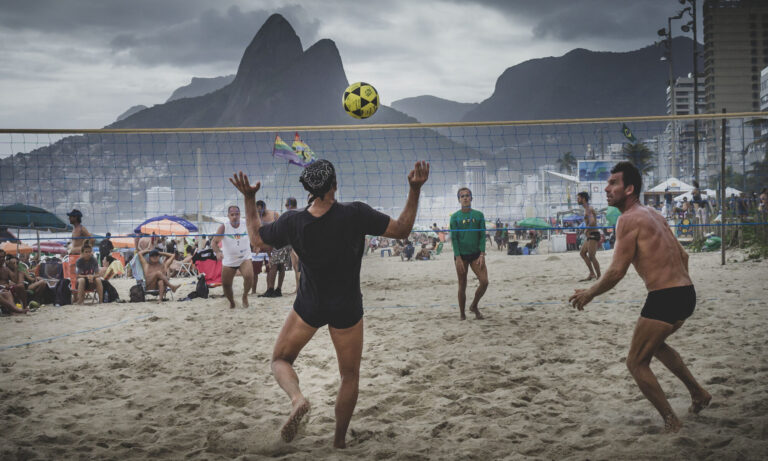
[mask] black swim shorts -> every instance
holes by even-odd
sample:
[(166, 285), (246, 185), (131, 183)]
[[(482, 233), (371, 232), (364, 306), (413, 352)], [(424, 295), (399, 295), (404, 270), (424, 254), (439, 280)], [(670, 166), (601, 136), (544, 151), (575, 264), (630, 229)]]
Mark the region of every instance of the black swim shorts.
[(480, 257), (480, 252), (475, 252), (475, 253), (464, 255), (465, 254), (460, 255), (463, 261), (468, 262), (466, 263), (471, 263)]
[(325, 325), (338, 329), (344, 329), (349, 328), (357, 324), (363, 316), (363, 310), (361, 305), (356, 306), (350, 305), (335, 307), (331, 307), (305, 306), (300, 303), (294, 303), (294, 310), (304, 322), (315, 328), (320, 328)]
[(641, 312), (641, 317), (662, 321), (670, 324), (674, 324), (679, 321), (687, 319), (694, 311), (696, 303), (696, 293), (693, 285), (662, 289), (649, 292), (644, 306)]
[(587, 240), (594, 240), (599, 242), (601, 240), (601, 236), (600, 232), (596, 231), (590, 231), (588, 234), (588, 236)]

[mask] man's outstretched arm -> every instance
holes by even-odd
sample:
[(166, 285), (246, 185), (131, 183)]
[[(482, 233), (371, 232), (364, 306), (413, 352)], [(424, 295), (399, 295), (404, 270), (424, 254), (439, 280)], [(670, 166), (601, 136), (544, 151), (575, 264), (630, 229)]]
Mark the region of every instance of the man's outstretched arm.
[(244, 200), (246, 215), (246, 227), (248, 231), (250, 243), (254, 248), (259, 248), (265, 245), (259, 234), (259, 230), (261, 227), (261, 220), (256, 205), (255, 194), (260, 188), (261, 184), (257, 181), (252, 187), (247, 176), (241, 170), (238, 174), (234, 174), (229, 180), (244, 196)]
[(408, 175), (408, 181), (410, 186), (406, 204), (401, 214), (397, 220), (391, 219), (383, 235), (384, 237), (400, 239), (407, 238), (412, 230), (418, 208), (418, 202), (422, 185), (428, 180), (430, 165), (424, 161), (418, 161)]

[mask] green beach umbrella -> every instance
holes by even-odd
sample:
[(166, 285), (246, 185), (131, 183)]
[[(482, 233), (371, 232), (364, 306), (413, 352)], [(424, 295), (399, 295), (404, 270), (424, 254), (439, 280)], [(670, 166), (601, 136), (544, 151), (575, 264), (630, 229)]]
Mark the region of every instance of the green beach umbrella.
[(32, 229), (44, 231), (65, 231), (72, 228), (54, 214), (44, 209), (18, 203), (16, 204), (0, 207), (0, 224), (2, 227), (13, 228)]
[(612, 206), (608, 206), (606, 210), (606, 219), (608, 223), (612, 226), (615, 226), (618, 219), (621, 214), (621, 213), (618, 209), (618, 208)]
[(526, 228), (541, 229), (545, 229), (551, 227), (546, 221), (541, 218), (535, 217), (527, 218), (522, 220), (517, 223), (517, 227)]

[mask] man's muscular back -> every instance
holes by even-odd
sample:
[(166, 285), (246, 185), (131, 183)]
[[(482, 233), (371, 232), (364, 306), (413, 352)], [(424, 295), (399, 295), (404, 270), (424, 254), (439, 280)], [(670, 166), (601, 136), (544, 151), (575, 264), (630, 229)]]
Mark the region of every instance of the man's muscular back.
[(625, 211), (619, 219), (617, 230), (618, 239), (627, 238), (635, 241), (636, 249), (632, 262), (649, 291), (667, 288), (691, 285), (692, 282), (689, 277), (687, 267), (687, 255), (681, 245), (673, 234), (666, 220), (652, 208), (638, 204)]

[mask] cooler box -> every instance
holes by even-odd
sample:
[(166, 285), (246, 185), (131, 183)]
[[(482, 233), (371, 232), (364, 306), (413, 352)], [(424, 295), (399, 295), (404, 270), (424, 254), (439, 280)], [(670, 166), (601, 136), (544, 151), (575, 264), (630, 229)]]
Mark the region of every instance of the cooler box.
[(567, 238), (565, 234), (550, 235), (550, 252), (555, 253), (566, 252), (567, 248)]

